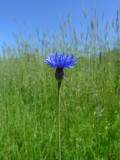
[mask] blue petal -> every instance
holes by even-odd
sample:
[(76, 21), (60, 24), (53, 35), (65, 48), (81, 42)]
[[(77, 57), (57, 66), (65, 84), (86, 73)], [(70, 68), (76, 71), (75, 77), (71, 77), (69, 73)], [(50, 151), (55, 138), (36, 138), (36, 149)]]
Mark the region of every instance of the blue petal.
[(50, 59), (51, 63), (55, 65), (54, 56), (55, 55), (50, 55)]
[(44, 62), (51, 67), (55, 67), (55, 65), (49, 61), (47, 60)]
[(58, 53), (56, 53), (54, 58), (54, 55), (50, 54), (50, 56), (47, 56), (47, 58), (45, 62), (45, 63), (51, 67), (55, 67), (55, 68), (59, 67), (68, 68), (74, 68), (72, 66), (77, 63), (74, 59), (74, 55), (72, 54), (69, 58), (69, 56), (68, 54), (65, 58), (65, 53), (63, 53), (60, 55), (59, 56)]

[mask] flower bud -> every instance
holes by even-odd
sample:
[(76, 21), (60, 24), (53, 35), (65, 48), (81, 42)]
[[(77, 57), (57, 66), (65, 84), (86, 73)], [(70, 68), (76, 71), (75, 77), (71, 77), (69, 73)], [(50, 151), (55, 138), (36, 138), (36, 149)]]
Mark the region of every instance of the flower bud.
[(64, 73), (63, 69), (65, 68), (59, 67), (57, 68), (56, 69), (55, 77), (57, 81), (58, 79), (59, 82), (63, 80), (64, 78)]

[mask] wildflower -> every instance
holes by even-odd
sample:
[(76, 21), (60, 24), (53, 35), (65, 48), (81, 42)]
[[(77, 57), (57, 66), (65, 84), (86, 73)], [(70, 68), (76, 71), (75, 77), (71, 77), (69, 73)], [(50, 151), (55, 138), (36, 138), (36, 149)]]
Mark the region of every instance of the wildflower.
[(48, 66), (49, 64), (49, 68), (56, 68), (56, 71), (55, 76), (56, 80), (60, 81), (64, 79), (64, 73), (63, 69), (66, 68), (73, 68), (72, 66), (76, 64), (77, 63), (74, 59), (74, 55), (72, 54), (69, 58), (69, 55), (65, 56), (65, 53), (63, 53), (60, 55), (59, 56), (56, 52), (55, 57), (51, 54), (50, 56), (47, 56), (47, 58), (45, 62)]
[(61, 160), (61, 144), (60, 129), (60, 90), (62, 81), (64, 78), (64, 73), (63, 69), (66, 68), (73, 68), (72, 66), (77, 63), (74, 59), (74, 55), (72, 54), (69, 58), (69, 56), (68, 54), (65, 58), (65, 53), (63, 53), (60, 55), (59, 56), (56, 52), (55, 57), (51, 53), (50, 57), (49, 55), (45, 61), (46, 64), (49, 65), (49, 68), (56, 68), (56, 70), (55, 77), (57, 81), (58, 79), (58, 159)]

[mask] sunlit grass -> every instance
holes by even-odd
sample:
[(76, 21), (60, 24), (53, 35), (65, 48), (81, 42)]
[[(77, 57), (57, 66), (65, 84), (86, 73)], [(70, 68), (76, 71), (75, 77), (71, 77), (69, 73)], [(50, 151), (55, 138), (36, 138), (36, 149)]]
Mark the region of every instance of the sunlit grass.
[[(102, 43), (102, 48), (99, 40), (96, 46), (96, 37), (101, 36), (95, 32), (99, 24), (90, 19), (91, 26), (91, 30), (89, 29), (85, 38), (82, 39), (82, 33), (78, 36), (74, 28), (72, 31), (70, 15), (68, 17), (68, 23), (61, 24), (61, 32), (59, 36), (53, 35), (50, 42), (47, 38), (47, 33), (43, 33), (43, 39), (39, 39), (39, 43), (33, 42), (31, 45), (31, 36), (28, 44), (23, 37), (16, 36), (16, 49), (9, 46), (3, 46), (2, 55), (0, 61), (0, 160), (57, 160), (57, 147), (58, 143), (57, 136), (57, 83), (54, 77), (55, 71), (54, 69), (48, 69), (44, 62), (44, 57), (48, 54), (58, 52), (58, 53), (65, 52), (66, 54), (74, 53), (77, 63), (73, 69), (69, 70), (65, 69), (65, 78), (61, 87), (61, 136), (61, 152), (62, 160), (106, 160), (120, 160), (120, 82), (119, 78), (120, 72), (120, 63), (119, 42), (117, 38), (114, 42), (114, 49), (110, 51), (107, 43), (106, 32), (109, 33), (106, 21), (105, 30), (105, 38)], [(84, 8), (84, 15), (86, 19), (87, 17), (86, 13)], [(118, 28), (118, 20), (115, 21)], [(79, 45), (83, 43), (83, 49)], [(38, 38), (40, 33), (37, 30)], [(68, 31), (66, 25), (70, 30)]]

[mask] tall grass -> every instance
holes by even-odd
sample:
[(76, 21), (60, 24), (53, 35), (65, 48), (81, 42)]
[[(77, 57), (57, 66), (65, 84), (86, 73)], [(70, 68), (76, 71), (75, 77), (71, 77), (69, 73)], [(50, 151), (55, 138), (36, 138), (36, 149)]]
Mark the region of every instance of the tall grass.
[[(15, 47), (4, 45), (2, 49), (2, 54), (0, 60), (0, 160), (55, 160), (58, 158), (57, 151), (58, 140), (57, 125), (57, 83), (54, 77), (55, 69), (48, 69), (44, 61), (46, 55), (57, 52), (59, 53), (64, 52), (67, 54), (74, 53), (77, 64), (72, 70), (65, 70), (66, 77), (62, 83), (61, 92), (61, 155), (62, 160), (120, 160), (120, 78), (120, 53), (119, 48), (120, 44), (119, 37), (119, 9), (117, 12), (117, 17), (110, 25), (107, 20), (104, 29), (99, 27), (99, 21), (95, 9), (95, 18), (93, 17), (90, 21), (90, 25), (87, 26), (86, 35), (82, 30), (82, 26), (84, 27), (85, 23), (80, 20), (81, 28), (81, 33), (79, 36), (76, 30), (72, 28), (70, 13), (68, 16), (68, 21), (60, 25), (61, 31), (58, 35), (53, 32), (52, 37), (49, 37), (47, 33), (43, 33), (43, 37), (39, 37), (39, 31), (37, 30), (38, 41), (36, 43), (30, 34), (29, 36), (29, 40), (25, 41), (24, 34), (18, 35), (14, 35), (16, 43)], [(114, 32), (114, 39), (109, 37), (109, 34), (112, 29)], [(86, 20), (87, 16), (84, 8), (83, 12)], [(110, 30), (108, 25), (112, 26)]]

